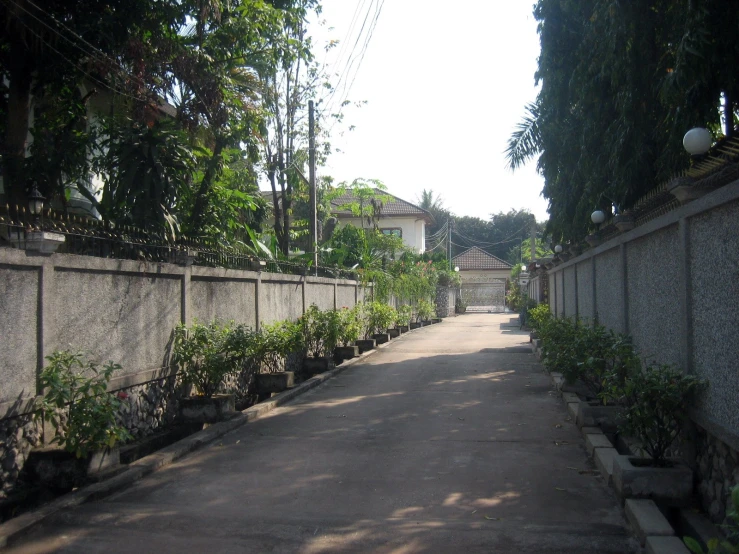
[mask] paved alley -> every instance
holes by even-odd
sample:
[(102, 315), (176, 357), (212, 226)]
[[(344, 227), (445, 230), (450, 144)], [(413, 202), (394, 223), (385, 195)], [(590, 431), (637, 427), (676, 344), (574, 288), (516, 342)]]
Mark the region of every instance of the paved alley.
[(530, 351), (528, 336), (511, 323), (511, 314), (466, 314), (407, 334), (291, 403), (227, 435), (215, 443), (109, 497), (56, 515), (33, 531), (10, 552), (119, 553), (178, 552), (215, 554), (248, 552), (323, 553), (356, 552), (399, 553), (621, 553), (634, 551), (618, 502), (599, 474), (591, 472), (582, 437)]

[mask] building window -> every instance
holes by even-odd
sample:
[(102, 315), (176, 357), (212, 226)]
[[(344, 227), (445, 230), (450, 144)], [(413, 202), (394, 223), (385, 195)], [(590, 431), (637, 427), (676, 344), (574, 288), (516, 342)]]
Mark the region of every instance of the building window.
[(381, 232), (386, 235), (393, 235), (402, 238), (402, 229), (400, 228), (380, 228)]

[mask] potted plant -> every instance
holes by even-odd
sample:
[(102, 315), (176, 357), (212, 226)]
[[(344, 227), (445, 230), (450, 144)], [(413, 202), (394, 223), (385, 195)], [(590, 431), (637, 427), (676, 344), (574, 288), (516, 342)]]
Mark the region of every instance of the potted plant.
[(387, 332), (388, 327), (394, 324), (397, 315), (394, 308), (382, 302), (374, 301), (367, 306), (367, 334), (364, 338), (373, 338), (377, 344), (382, 344), (388, 342), (390, 338)]
[(410, 322), (413, 315), (413, 311), (411, 305), (403, 304), (397, 308), (396, 313), (396, 322), (395, 320), (396, 328), (402, 333), (408, 332), (410, 329)]
[(624, 379), (623, 396), (626, 401), (626, 407), (619, 425), (620, 431), (637, 439), (648, 458), (623, 455), (614, 457), (613, 468), (613, 480), (616, 491), (623, 498), (649, 498), (666, 502), (670, 505), (686, 505), (690, 501), (693, 488), (692, 470), (681, 462), (668, 458), (669, 449), (680, 434), (687, 415), (686, 407), (694, 394), (704, 384), (693, 376), (683, 374), (670, 366), (661, 364), (650, 364), (643, 370), (636, 371)]
[(364, 318), (363, 305), (357, 304), (351, 309), (344, 307), (339, 311), (340, 325), (338, 344), (335, 349), (334, 356), (336, 363), (340, 363), (345, 360), (359, 356), (359, 348), (354, 344), (359, 338), (364, 326)]
[(418, 312), (418, 319), (422, 321), (426, 325), (431, 324), (431, 319), (436, 316), (435, 311), (434, 305), (430, 301), (425, 299), (419, 300), (417, 308)]
[(217, 321), (205, 325), (195, 321), (190, 328), (181, 323), (175, 328), (174, 333), (172, 360), (178, 367), (180, 377), (184, 385), (194, 387), (196, 394), (180, 400), (180, 415), (184, 421), (196, 423), (212, 423), (230, 417), (235, 411), (235, 394), (217, 394), (227, 377), (238, 372), (246, 353), (240, 350), (234, 350), (233, 343), (229, 338), (233, 324), (225, 325)]
[(249, 351), (250, 358), (254, 360), (259, 369), (255, 379), (257, 394), (262, 397), (281, 392), (293, 386), (295, 381), (294, 372), (285, 370), (287, 359), (289, 355), (302, 349), (302, 334), (300, 324), (286, 320), (269, 325), (263, 326), (255, 336)]
[(455, 313), (460, 314), (465, 313), (466, 311), (467, 306), (464, 302), (461, 297), (457, 296), (455, 303)]
[(306, 356), (303, 360), (302, 369), (305, 377), (309, 377), (317, 373), (321, 373), (329, 370), (333, 361), (332, 358), (334, 350), (339, 339), (341, 320), (339, 313), (335, 310), (321, 311), (314, 303), (299, 320), (302, 333), (303, 344), (306, 351)]
[(107, 392), (108, 384), (114, 372), (122, 367), (110, 361), (100, 369), (97, 364), (87, 360), (81, 352), (58, 351), (47, 357), (49, 363), (41, 372), (39, 383), (45, 393), (38, 403), (33, 414), (37, 421), (43, 419), (54, 428), (55, 434), (50, 443), (59, 446), (32, 451), (26, 464), (27, 469), (33, 478), (46, 485), (61, 490), (68, 490), (83, 483), (88, 477), (119, 465), (118, 443), (132, 438), (128, 430), (118, 422), (117, 415), (122, 407), (122, 400)]

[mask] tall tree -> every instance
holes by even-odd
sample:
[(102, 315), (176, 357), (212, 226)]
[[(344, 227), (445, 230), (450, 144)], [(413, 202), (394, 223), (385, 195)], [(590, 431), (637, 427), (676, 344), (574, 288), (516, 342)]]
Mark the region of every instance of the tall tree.
[(536, 101), (525, 109), (527, 113), (509, 141), (508, 164), (514, 169), (530, 158), (539, 155), (538, 167), (545, 179), (543, 194), (550, 202), (548, 228), (558, 240), (579, 240), (587, 231), (590, 212), (596, 207), (609, 209), (612, 202), (624, 207), (632, 205), (640, 196), (690, 163), (681, 143), (682, 136), (691, 126), (706, 126), (720, 136), (723, 116), (725, 134), (732, 135), (737, 109), (739, 79), (731, 69), (739, 60), (739, 49), (732, 38), (739, 26), (739, 4), (717, 0), (642, 0), (631, 2), (600, 0), (538, 0), (534, 13), (539, 23), (541, 50), (536, 79), (542, 85)]

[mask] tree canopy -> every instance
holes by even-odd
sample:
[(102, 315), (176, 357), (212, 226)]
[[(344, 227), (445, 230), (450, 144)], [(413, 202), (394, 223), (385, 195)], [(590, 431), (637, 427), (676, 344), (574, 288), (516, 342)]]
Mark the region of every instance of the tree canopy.
[(541, 86), (536, 102), (526, 107), (526, 115), (509, 140), (508, 161), (513, 169), (538, 155), (538, 168), (545, 180), (543, 194), (549, 201), (550, 218), (547, 228), (556, 240), (580, 240), (587, 232), (590, 212), (596, 207), (609, 210), (612, 203), (626, 209), (652, 188), (689, 165), (689, 158), (682, 148), (682, 136), (695, 125), (709, 128), (716, 138), (733, 135), (739, 100), (739, 78), (733, 69), (739, 61), (739, 46), (735, 38), (739, 25), (739, 3), (720, 0), (638, 0), (631, 2), (615, 0), (539, 0), (533, 12), (539, 23), (541, 51), (535, 79)]

